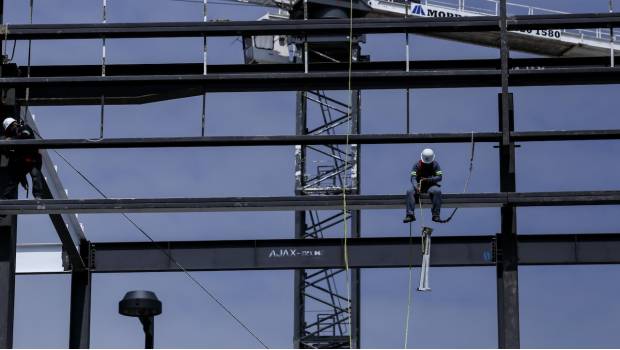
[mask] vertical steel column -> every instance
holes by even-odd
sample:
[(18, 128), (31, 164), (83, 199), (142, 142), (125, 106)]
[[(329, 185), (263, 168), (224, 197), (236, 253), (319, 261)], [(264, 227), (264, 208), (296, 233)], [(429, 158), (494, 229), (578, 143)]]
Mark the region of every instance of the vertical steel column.
[[(501, 208), (501, 232), (499, 236), (498, 247), (500, 252), (497, 259), (497, 276), (498, 344), (499, 348), (520, 348), (519, 322), (518, 268), (517, 232), (516, 223), (516, 208), (510, 204)], [(500, 192), (515, 192), (515, 146), (511, 139), (507, 145), (503, 141), (500, 147)], [(509, 130), (513, 130), (513, 104), (512, 95), (509, 95), (509, 105), (508, 120), (500, 119), (501, 130), (504, 134)], [(503, 109), (503, 100), (500, 95), (500, 109)]]
[[(301, 340), (304, 335), (305, 325), (305, 311), (304, 292), (305, 278), (306, 274), (305, 270), (295, 270), (294, 275), (294, 327), (293, 348), (301, 348)], [(307, 103), (306, 92), (298, 91), (296, 101), (296, 135), (305, 135), (307, 132)], [(303, 191), (299, 190), (304, 186), (305, 162), (305, 147), (296, 144), (295, 149), (296, 166), (295, 171), (295, 195), (303, 195)], [(306, 226), (306, 215), (305, 211), (295, 211), (295, 239), (301, 239), (305, 238)]]
[[(498, 257), (496, 270), (497, 274), (498, 348), (520, 348), (519, 322), (518, 269), (516, 214), (516, 208), (510, 204), (501, 208), (501, 232), (498, 244), (501, 253)], [(499, 159), (500, 165), (500, 192), (516, 192), (515, 164), (515, 146), (510, 136), (510, 132), (514, 130), (514, 117), (513, 96), (508, 92), (509, 82), (509, 49), (507, 35), (507, 7), (506, 0), (500, 0), (500, 42), (502, 91), (499, 97), (499, 126), (502, 136)]]
[(73, 270), (71, 276), (71, 294), (70, 317), (70, 325), (69, 348), (73, 349), (78, 348), (82, 349), (89, 348), (90, 344), (90, 325), (91, 303), (91, 289), (92, 283), (90, 268), (90, 243), (87, 241), (82, 241), (80, 245), (80, 253), (84, 262), (88, 265), (85, 270)]
[[(13, 344), (14, 299), (15, 287), (15, 272), (17, 215), (10, 215), (5, 218), (0, 226), (0, 347), (5, 348), (12, 348)], [(15, 191), (12, 197), (17, 199), (17, 191)]]

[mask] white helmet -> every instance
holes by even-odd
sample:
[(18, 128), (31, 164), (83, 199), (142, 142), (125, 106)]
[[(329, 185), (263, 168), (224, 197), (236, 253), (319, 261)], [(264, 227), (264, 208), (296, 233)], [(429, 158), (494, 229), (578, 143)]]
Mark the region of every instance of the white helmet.
[(5, 119), (4, 118), (3, 125), (2, 123), (4, 130), (7, 130), (10, 125), (16, 122), (18, 122), (13, 118), (9, 117)]
[(434, 150), (426, 148), (428, 149), (424, 149), (421, 154), (421, 159), (423, 163), (428, 164), (433, 162), (435, 158)]

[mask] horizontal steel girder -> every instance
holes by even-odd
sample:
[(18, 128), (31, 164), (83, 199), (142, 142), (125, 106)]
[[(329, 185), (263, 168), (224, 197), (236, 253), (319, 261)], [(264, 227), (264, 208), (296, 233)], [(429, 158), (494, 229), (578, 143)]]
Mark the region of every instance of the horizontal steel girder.
[[(329, 196), (253, 197), (197, 198), (120, 199), (80, 199), (58, 200), (8, 200), (0, 201), (0, 214), (44, 214), (67, 213), (110, 213), (181, 212), (254, 211), (324, 210), (342, 210), (342, 196)], [(545, 192), (521, 193), (443, 194), (443, 207), (500, 207), (504, 205), (525, 206), (562, 206), (585, 205), (620, 205), (620, 191), (586, 191), (582, 192)], [(369, 209), (393, 209), (404, 208), (405, 199), (403, 195), (348, 195), (347, 200), (348, 210)], [(431, 204), (426, 194), (422, 196), (424, 206)]]
[[(318, 145), (347, 144), (347, 135), (276, 135), (274, 136), (226, 136), (204, 137), (170, 137), (152, 138), (84, 139), (10, 140), (0, 140), (0, 146), (11, 147), (30, 147), (42, 149), (71, 149), (158, 148), (191, 147), (234, 147), (267, 146)], [(427, 143), (470, 143), (473, 135), (475, 143), (501, 142), (501, 132), (477, 132), (473, 133), (437, 133), (348, 135), (348, 144), (404, 144)], [(620, 130), (574, 130), (570, 131), (553, 131), (515, 132), (511, 133), (513, 141), (520, 142), (594, 140), (609, 140), (620, 139)]]
[[(92, 243), (92, 254), (94, 261), (93, 272), (133, 272), (178, 271), (179, 267), (168, 257), (171, 257), (187, 270), (251, 270), (344, 268), (343, 239), (326, 238), (314, 240), (291, 239), (277, 240), (188, 241), (180, 242), (134, 242)], [(518, 235), (519, 265), (620, 264), (620, 234), (547, 234), (543, 235)], [(420, 266), (421, 262), (420, 237), (379, 237), (375, 238), (350, 238), (347, 243), (350, 268), (386, 268)], [(497, 250), (496, 235), (482, 236), (433, 236), (432, 244), (431, 266), (436, 267), (479, 266), (494, 266)]]
[[(24, 24), (6, 25), (0, 31), (0, 35), (8, 40), (82, 39), (117, 38), (191, 37), (214, 37), (282, 34), (295, 35), (348, 35), (350, 30), (350, 19), (311, 19), (305, 20), (254, 21), (173, 22), (149, 23), (118, 23), (96, 24), (92, 23), (72, 24)], [(355, 18), (352, 23), (353, 34), (376, 33), (402, 33), (406, 31), (414, 33), (465, 32), (499, 31), (499, 16), (478, 16), (474, 17), (431, 18), (408, 17), (404, 18)], [(592, 13), (590, 14), (571, 14), (520, 16), (512, 16), (507, 20), (508, 30), (548, 29), (601, 28), (620, 27), (620, 13)]]
[[(196, 94), (204, 92), (279, 91), (313, 90), (317, 89), (332, 90), (347, 90), (349, 73), (346, 71), (309, 72), (216, 74), (125, 76), (90, 76), (11, 78), (0, 78), (0, 85), (6, 87), (24, 88), (29, 87), (35, 92), (34, 98), (44, 98), (46, 91), (54, 90), (53, 95), (65, 94), (73, 98), (92, 98), (93, 94), (116, 94), (123, 92), (133, 96), (138, 92), (145, 95), (173, 89), (193, 89)], [(384, 71), (355, 71), (351, 73), (351, 89), (435, 88), (476, 87), (496, 87), (501, 85), (501, 71), (497, 69), (470, 69), (472, 70)], [(594, 68), (583, 68), (518, 69), (510, 72), (510, 86), (588, 85), (595, 84), (620, 84), (620, 68)], [(81, 93), (76, 88), (83, 89)]]

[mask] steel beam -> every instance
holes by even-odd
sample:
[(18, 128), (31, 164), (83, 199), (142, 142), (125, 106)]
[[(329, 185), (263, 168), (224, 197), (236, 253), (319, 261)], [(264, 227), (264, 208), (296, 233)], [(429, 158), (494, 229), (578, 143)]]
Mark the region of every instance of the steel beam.
[[(113, 213), (182, 212), (251, 211), (327, 210), (342, 210), (342, 197), (337, 195), (319, 195), (321, 196), (257, 197), (188, 198), (115, 199), (78, 199), (56, 200), (8, 200), (0, 201), (0, 214), (50, 214), (73, 213)], [(582, 192), (546, 192), (512, 193), (443, 194), (443, 207), (500, 207), (510, 205), (519, 207), (536, 206), (614, 205), (620, 204), (620, 191), (586, 191)], [(404, 205), (404, 195), (350, 195), (346, 197), (349, 210), (368, 209), (401, 209)], [(423, 206), (428, 207), (430, 203), (428, 195), (422, 195)]]
[[(210, 147), (286, 146), (305, 145), (347, 144), (347, 135), (275, 135), (273, 136), (233, 136), (134, 138), (84, 139), (8, 140), (0, 140), (0, 146), (15, 147), (31, 147), (41, 149), (77, 149), (152, 148)], [(397, 144), (438, 143), (467, 143), (471, 141), (472, 133), (421, 133), (417, 134), (388, 134), (348, 135), (349, 143), (362, 144)], [(594, 140), (611, 140), (620, 139), (620, 130), (604, 130), (541, 131), (521, 132), (511, 132), (511, 138), (516, 141), (523, 142)], [(476, 143), (501, 142), (501, 132), (474, 132), (473, 136)]]
[[(202, 74), (204, 67), (202, 63), (169, 63), (165, 64), (106, 64), (106, 74), (112, 76), (155, 75), (161, 74), (172, 75), (181, 75)], [(522, 69), (530, 67), (544, 68), (559, 67), (609, 67), (609, 57), (551, 57), (549, 58), (509, 58), (509, 67)], [(410, 63), (414, 70), (496, 69), (502, 67), (499, 59), (457, 59), (455, 60), (411, 60)], [(239, 64), (221, 64), (208, 66), (209, 73), (227, 74), (240, 73), (304, 72), (304, 64), (261, 64), (257, 65)], [(100, 75), (101, 65), (32, 65), (30, 69), (30, 77), (86, 76), (95, 76)], [(406, 61), (362, 61), (352, 63), (352, 71), (378, 71), (382, 70), (395, 71), (402, 71)], [(309, 67), (309, 72), (342, 71), (348, 70), (348, 63), (330, 63), (310, 62)], [(27, 66), (19, 66), (19, 77), (27, 77)]]
[[(301, 269), (343, 268), (343, 238), (325, 238), (316, 240), (296, 239), (269, 240), (190, 241), (93, 243), (91, 252), (94, 260), (93, 272), (100, 273), (178, 271), (176, 265), (163, 253), (162, 249), (188, 270), (203, 271)], [(519, 264), (532, 266), (543, 265), (567, 265), (620, 264), (620, 234), (616, 233), (518, 235), (519, 255)], [(353, 238), (348, 241), (351, 268), (406, 268), (412, 260), (416, 267), (421, 265), (420, 238), (415, 237), (411, 246), (408, 237)], [(499, 235), (483, 235), (479, 236), (433, 236), (433, 253), (431, 257), (431, 266), (438, 267), (495, 266)]]
[[(90, 99), (96, 94), (126, 95), (133, 96), (138, 92), (144, 95), (160, 93), (178, 89), (189, 89), (187, 93), (198, 94), (205, 92), (274, 91), (291, 91), (303, 89), (344, 90), (348, 88), (348, 71), (313, 72), (305, 73), (301, 72), (265, 73), (214, 74), (119, 76), (81, 76), (14, 78), (0, 78), (0, 86), (22, 88), (31, 87), (34, 99), (50, 98), (46, 94), (51, 91), (50, 97), (67, 95), (66, 98), (77, 99), (81, 98)], [(413, 70), (408, 72), (402, 71), (355, 71), (351, 73), (352, 89), (436, 88), (471, 87), (494, 87), (501, 86), (501, 71), (497, 69), (478, 69), (464, 70)], [(511, 70), (511, 86), (587, 85), (620, 83), (620, 68), (581, 67), (577, 68), (521, 69)]]
[[(238, 146), (279, 146), (347, 144), (347, 135), (278, 135), (276, 136), (226, 136), (204, 137), (137, 138), (103, 139), (98, 140), (86, 139), (9, 140), (0, 140), (0, 145), (14, 147), (32, 147), (50, 149), (85, 149), (108, 148), (143, 148), (178, 147), (215, 147)], [(348, 135), (349, 143), (361, 144), (444, 143), (465, 143), (470, 142), (472, 133), (427, 133), (420, 134)], [(585, 131), (581, 134), (577, 132), (576, 135), (582, 136), (620, 138), (620, 130), (603, 130), (599, 131)], [(475, 142), (498, 142), (500, 138), (500, 133), (488, 132), (474, 133)], [(549, 132), (550, 137), (562, 137), (561, 132)], [(535, 136), (539, 139), (544, 138), (545, 134)]]
[[(163, 242), (93, 243), (94, 272), (127, 272), (174, 271), (178, 269), (162, 251), (162, 248), (186, 269), (206, 271), (211, 270), (298, 269), (344, 268), (343, 238), (324, 238), (322, 239), (300, 239), (232, 241), (172, 242)], [(421, 262), (419, 238), (414, 239), (412, 250), (408, 237), (389, 237), (387, 238), (352, 238), (348, 240), (349, 260), (351, 268), (374, 267), (406, 267), (412, 260), (417, 267)], [(464, 237), (434, 237), (432, 266), (483, 266), (495, 264), (491, 261), (494, 236)]]
[[(169, 85), (152, 81), (139, 85), (126, 86), (117, 82), (108, 82), (117, 84), (116, 88), (86, 87), (83, 82), (75, 86), (66, 86), (51, 89), (43, 86), (31, 89), (28, 101), (28, 105), (99, 105), (102, 89), (106, 96), (106, 104), (138, 104), (201, 95), (204, 91), (204, 84), (183, 81), (183, 87)], [(456, 86), (471, 86), (473, 81), (492, 86), (499, 84), (500, 79), (492, 77), (500, 66), (499, 60), (447, 60), (445, 61), (416, 61), (412, 63), (415, 82), (396, 83), (402, 85), (441, 87), (440, 83), (432, 84), (437, 80)], [(243, 78), (244, 82), (255, 84), (250, 78), (265, 79), (276, 79), (274, 74), (283, 79), (290, 77), (297, 79), (304, 72), (302, 64), (269, 65), (216, 65), (208, 67), (210, 75), (217, 75), (226, 85), (218, 84), (221, 91), (235, 91), (248, 90), (255, 91), (276, 89), (287, 90), (284, 84), (280, 88), (266, 84), (262, 87), (251, 86), (231, 79)], [(581, 69), (594, 68), (605, 68), (609, 61), (602, 57), (589, 57), (587, 58), (544, 58), (510, 59), (509, 66), (515, 70), (538, 70), (562, 67), (569, 69), (580, 69), (563, 76), (560, 71), (550, 74), (566, 84), (595, 82), (604, 83), (614, 81), (614, 77), (605, 77), (603, 73), (589, 74)], [(117, 78), (128, 77), (151, 79), (162, 74), (175, 81), (202, 74), (203, 68), (201, 64), (150, 64), (112, 65), (106, 66), (106, 74)], [(64, 79), (66, 84), (70, 84), (71, 77), (84, 78), (100, 76), (100, 66), (90, 65), (78, 66), (31, 66), (31, 78)], [(370, 84), (369, 80), (364, 78), (363, 72), (373, 73), (390, 72), (398, 75), (403, 70), (404, 62), (359, 62), (353, 64), (353, 70), (367, 86), (388, 87), (396, 82), (395, 76), (386, 81)], [(310, 84), (332, 86), (324, 72), (340, 75), (344, 82), (348, 74), (348, 65), (334, 63), (310, 64), (309, 72)], [(535, 84), (549, 83), (546, 78), (526, 76)], [(21, 67), (19, 73), (22, 78), (26, 77), (27, 67)], [(25, 95), (17, 96), (18, 101), (25, 102)], [(449, 74), (471, 75), (471, 78), (455, 76)], [(437, 75), (431, 77), (425, 76), (429, 73)], [(299, 75), (281, 75), (296, 73)], [(514, 74), (525, 74), (519, 71)], [(294, 84), (302, 84), (298, 80)], [(210, 89), (218, 90), (218, 86)]]
[[(309, 19), (303, 20), (258, 21), (186, 22), (136, 23), (118, 23), (96, 24), (92, 23), (70, 24), (22, 24), (8, 25), (0, 30), (0, 36), (9, 40), (87, 39), (114, 38), (195, 37), (214, 37), (286, 34), (291, 35), (349, 35), (351, 23), (348, 19)], [(499, 16), (477, 16), (471, 17), (424, 18), (415, 17), (397, 18), (356, 18), (352, 20), (352, 34), (381, 33), (425, 33), (499, 31)], [(620, 26), (620, 15), (612, 13), (592, 13), (590, 14), (572, 14), (521, 16), (512, 16), (507, 20), (508, 30), (545, 29), (606, 28)]]
[[(314, 268), (318, 260), (308, 264), (296, 255), (285, 255), (288, 248), (299, 252), (303, 250), (334, 251), (343, 244), (341, 238), (327, 238), (319, 240), (305, 240), (301, 239), (277, 240), (186, 241), (144, 242), (110, 242), (94, 243), (87, 252), (104, 264), (100, 266), (93, 260), (93, 273), (101, 272), (175, 271), (176, 266), (170, 261), (167, 265), (163, 262), (168, 258), (160, 251), (161, 257), (157, 258), (157, 251), (163, 249), (188, 262), (192, 270), (211, 270), (215, 271)], [(517, 236), (518, 244), (519, 264), (523, 266), (550, 266), (620, 264), (620, 233), (552, 234), (521, 234)], [(474, 236), (434, 236), (433, 244), (437, 243), (440, 253), (433, 257), (433, 266), (440, 267), (481, 266), (491, 266), (495, 264), (499, 246), (499, 235), (478, 235)], [(367, 252), (369, 260), (364, 260), (362, 268), (407, 267), (407, 259), (412, 256), (396, 254), (404, 247), (409, 247), (416, 255), (420, 246), (420, 238), (414, 239), (413, 246), (409, 246), (409, 240), (402, 236), (396, 237), (380, 237), (355, 239), (347, 242), (359, 247), (358, 253)], [(323, 268), (343, 268), (343, 262), (334, 255), (322, 255), (319, 262)], [(279, 258), (257, 260), (253, 262), (249, 258), (239, 261), (229, 257), (235, 254), (246, 257), (267, 255), (274, 251)], [(62, 274), (71, 272), (45, 268), (38, 270), (28, 270), (22, 274)], [(137, 269), (136, 256), (148, 256), (147, 265)], [(381, 256), (391, 256), (387, 261)], [(374, 257), (375, 251), (380, 254)]]

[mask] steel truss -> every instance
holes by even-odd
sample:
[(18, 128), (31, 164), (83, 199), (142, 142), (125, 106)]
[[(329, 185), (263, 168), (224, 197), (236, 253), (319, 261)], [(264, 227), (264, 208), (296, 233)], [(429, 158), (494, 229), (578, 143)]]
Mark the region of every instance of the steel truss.
[[(358, 268), (348, 271), (342, 268), (336, 269), (296, 269), (294, 291), (294, 346), (300, 348), (359, 348), (359, 283), (360, 274)], [(342, 236), (343, 226), (347, 224), (351, 237), (360, 237), (360, 215), (358, 210), (344, 212), (341, 194), (344, 189), (348, 195), (359, 194), (359, 149), (357, 144), (348, 145), (323, 143), (313, 146), (302, 144), (296, 145), (296, 186), (295, 193), (302, 201), (310, 195), (321, 198), (327, 195), (341, 199), (336, 214), (325, 215), (317, 210), (296, 211), (295, 218), (296, 238), (305, 239), (325, 239), (332, 227), (337, 228), (338, 236)], [(360, 122), (360, 91), (345, 92), (345, 101), (333, 94), (329, 95), (323, 91), (303, 91), (297, 93), (297, 134), (301, 137), (331, 137), (337, 133), (358, 134)]]

